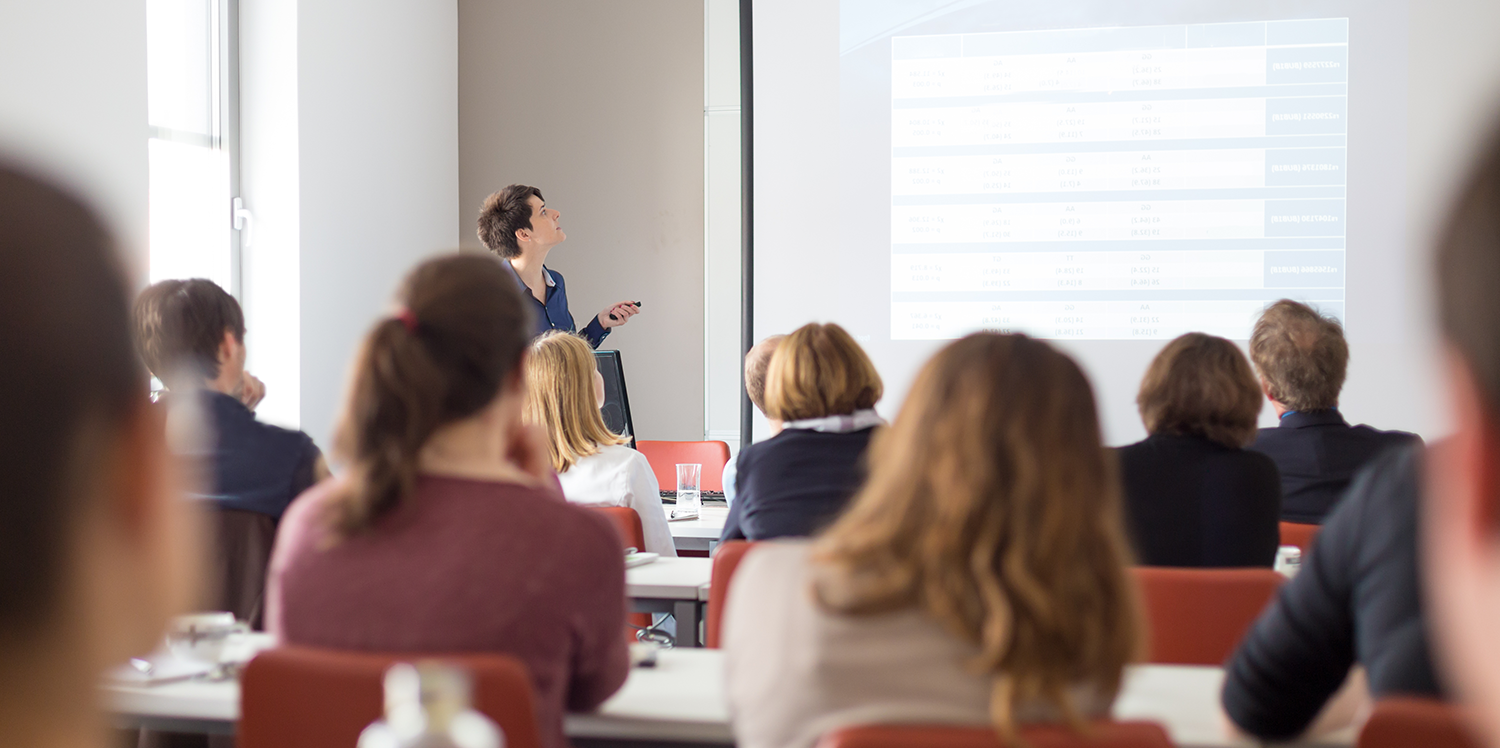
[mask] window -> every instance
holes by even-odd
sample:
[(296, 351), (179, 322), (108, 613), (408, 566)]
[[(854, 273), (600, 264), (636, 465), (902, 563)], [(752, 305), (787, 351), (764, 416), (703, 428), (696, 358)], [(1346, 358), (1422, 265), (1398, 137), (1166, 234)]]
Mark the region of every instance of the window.
[(207, 278), (239, 297), (238, 232), (234, 231), (235, 213), (232, 197), (237, 191), (236, 134), (236, 90), (232, 0), (147, 0), (147, 47), (149, 142), (150, 280), (197, 277)]

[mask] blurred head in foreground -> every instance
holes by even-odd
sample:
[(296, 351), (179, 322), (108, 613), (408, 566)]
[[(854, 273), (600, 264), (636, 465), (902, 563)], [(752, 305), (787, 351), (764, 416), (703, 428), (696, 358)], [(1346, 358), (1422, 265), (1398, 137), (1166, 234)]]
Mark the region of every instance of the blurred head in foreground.
[(1011, 731), (1017, 708), (1044, 702), (1073, 724), (1092, 715), (1072, 698), (1080, 684), (1110, 701), (1119, 688), (1123, 668), (1139, 651), (1139, 624), (1126, 566), (1130, 562), (1122, 530), (1116, 476), (1103, 447), (1092, 389), (1076, 363), (1050, 346), (1023, 335), (973, 334), (944, 348), (923, 367), (892, 426), (876, 436), (870, 452), (871, 477), (847, 511), (818, 542), (816, 597), (825, 608), (845, 614), (871, 614), (918, 606), (980, 651), (973, 666), (993, 678), (990, 716), (1001, 732)]
[(102, 744), (103, 720), (96, 714), (96, 680), (105, 668), (152, 649), (169, 616), (179, 611), (190, 593), (187, 513), (174, 492), (176, 477), (166, 445), (163, 414), (148, 402), (146, 379), (132, 348), (128, 295), (110, 235), (95, 215), (73, 197), (35, 178), (0, 167), (0, 360), (0, 519), (0, 719), (10, 744)]
[(1500, 621), (1500, 292), (1500, 139), (1495, 139), (1481, 157), (1450, 218), (1436, 255), (1439, 315), (1446, 349), (1445, 364), (1454, 437), (1430, 450), (1423, 522), (1426, 580), (1433, 606), (1432, 624), (1438, 635), (1440, 663), (1482, 724), (1492, 744), (1500, 747), (1500, 639), (1494, 635), (1496, 621)]

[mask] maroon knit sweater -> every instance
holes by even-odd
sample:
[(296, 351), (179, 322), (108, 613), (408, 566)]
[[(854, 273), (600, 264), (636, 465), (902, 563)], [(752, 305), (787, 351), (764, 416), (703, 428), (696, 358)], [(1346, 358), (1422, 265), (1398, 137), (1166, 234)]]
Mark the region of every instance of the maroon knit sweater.
[(528, 664), (535, 688), (538, 723), (544, 744), (557, 748), (567, 744), (561, 723), (565, 710), (584, 711), (595, 708), (620, 687), (628, 674), (623, 559), (615, 530), (603, 516), (568, 504), (558, 494), (514, 484), (424, 476), (403, 506), (358, 536), (329, 544), (320, 513), (337, 481), (325, 481), (297, 498), (281, 521), (270, 570), (267, 598), (267, 627), (285, 643), (330, 648), (407, 652), (504, 652)]

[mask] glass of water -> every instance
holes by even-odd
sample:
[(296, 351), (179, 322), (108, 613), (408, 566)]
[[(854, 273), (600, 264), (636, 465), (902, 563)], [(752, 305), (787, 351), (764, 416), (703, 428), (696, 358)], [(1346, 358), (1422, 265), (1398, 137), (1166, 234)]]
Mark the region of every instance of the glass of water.
[(674, 516), (693, 516), (698, 515), (701, 504), (701, 464), (676, 464), (677, 475), (676, 508), (673, 512)]

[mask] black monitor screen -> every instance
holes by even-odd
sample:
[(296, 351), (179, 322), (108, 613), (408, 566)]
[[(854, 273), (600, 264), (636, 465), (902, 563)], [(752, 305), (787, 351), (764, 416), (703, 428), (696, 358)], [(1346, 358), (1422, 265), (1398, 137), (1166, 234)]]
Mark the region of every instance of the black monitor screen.
[(595, 354), (597, 367), (604, 381), (605, 401), (601, 411), (606, 426), (614, 433), (629, 437), (633, 447), (635, 438), (624, 374), (619, 350), (597, 350)]

